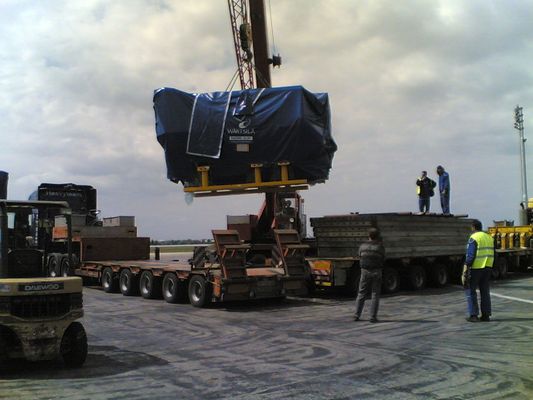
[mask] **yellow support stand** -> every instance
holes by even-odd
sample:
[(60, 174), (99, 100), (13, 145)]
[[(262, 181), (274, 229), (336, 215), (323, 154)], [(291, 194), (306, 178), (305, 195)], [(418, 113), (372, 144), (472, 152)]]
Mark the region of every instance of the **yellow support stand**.
[(525, 248), (528, 247), (527, 245), (529, 237), (529, 234), (525, 232), (523, 232), (519, 234), (520, 236), (520, 246), (521, 248)]
[(508, 234), (504, 232), (501, 235), (501, 249), (507, 249), (508, 247)]
[(280, 166), (281, 174), (281, 180), (283, 181), (287, 181), (289, 180), (288, 167), (288, 165), (291, 163), (285, 162), (279, 162), (278, 165)]
[(251, 166), (254, 170), (254, 175), (255, 183), (257, 184), (261, 184), (262, 182), (262, 176), (261, 169), (263, 166), (263, 164), (251, 164)]
[(201, 187), (208, 187), (209, 185), (209, 178), (208, 174), (210, 167), (208, 166), (201, 166), (197, 168), (197, 171), (200, 172), (201, 176)]

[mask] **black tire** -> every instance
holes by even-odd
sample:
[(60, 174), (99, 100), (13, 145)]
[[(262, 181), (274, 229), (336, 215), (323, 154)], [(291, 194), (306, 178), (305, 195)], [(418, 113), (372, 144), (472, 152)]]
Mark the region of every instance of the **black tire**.
[(162, 290), (161, 280), (159, 277), (155, 277), (150, 271), (143, 271), (140, 277), (139, 282), (139, 290), (142, 297), (146, 299), (152, 299), (161, 298), (161, 288)]
[(88, 349), (86, 333), (81, 323), (76, 321), (71, 323), (65, 332), (61, 341), (60, 352), (62, 358), (65, 366), (72, 368), (80, 367), (86, 360)]
[(359, 286), (360, 281), (361, 271), (359, 266), (353, 266), (349, 271), (348, 269), (347, 274), (346, 285), (342, 289), (342, 293), (346, 296), (352, 297), (356, 297), (358, 292)]
[(451, 267), (449, 271), (449, 279), (450, 283), (455, 284), (462, 285), (462, 280), (463, 270), (465, 259), (465, 257), (461, 257), (460, 259), (452, 263)]
[(427, 278), (424, 268), (419, 265), (412, 265), (408, 268), (406, 276), (407, 282), (410, 289), (415, 290), (421, 290), (426, 286)]
[(313, 278), (312, 277), (308, 277), (305, 279), (305, 283), (307, 290), (307, 295), (308, 297), (312, 297), (316, 294), (317, 290), (317, 286), (315, 283)]
[(126, 268), (121, 271), (119, 278), (119, 286), (121, 293), (125, 296), (135, 296), (139, 294), (139, 289), (138, 278), (128, 269)]
[(533, 266), (533, 255), (526, 255), (528, 256), (524, 256), (520, 257), (516, 267), (516, 271), (520, 271), (525, 272), (532, 266)]
[(62, 255), (59, 253), (52, 253), (49, 255), (47, 268), (48, 270), (48, 276), (53, 277), (57, 277), (61, 276), (61, 265)]
[(496, 260), (495, 266), (492, 268), (494, 269), (498, 268), (499, 272), (499, 278), (502, 279), (506, 279), (508, 276), (509, 268), (507, 259), (503, 257), (498, 257)]
[(74, 253), (71, 256), (72, 262), (72, 266), (74, 269), (78, 267), (80, 264), (80, 260), (78, 255)]
[(399, 290), (400, 286), (400, 278), (397, 270), (393, 268), (389, 267), (385, 267), (383, 270), (382, 281), (382, 293), (393, 293)]
[(212, 287), (210, 283), (206, 281), (204, 277), (199, 275), (195, 275), (190, 279), (189, 284), (188, 291), (190, 303), (195, 307), (203, 308), (207, 306), (211, 302), (212, 298)]
[(166, 273), (163, 278), (162, 287), (162, 295), (165, 301), (169, 303), (184, 303), (188, 302), (188, 291), (187, 282), (179, 279), (174, 273)]
[(495, 266), (490, 268), (491, 270), (491, 279), (496, 280), (500, 278), (500, 269)]
[(9, 359), (7, 350), (8, 346), (7, 342), (4, 337), (4, 332), (2, 328), (0, 326), (0, 368), (7, 366), (4, 363)]
[(72, 276), (73, 274), (68, 257), (68, 255), (62, 255), (60, 266), (61, 276), (64, 277)]
[(428, 266), (427, 276), (428, 275), (429, 282), (431, 286), (438, 287), (444, 287), (448, 283), (449, 279), (447, 268), (445, 264), (439, 263)]
[(115, 293), (119, 292), (119, 283), (116, 275), (110, 267), (106, 267), (103, 271), (102, 273), (101, 280), (101, 285), (103, 289), (106, 293)]

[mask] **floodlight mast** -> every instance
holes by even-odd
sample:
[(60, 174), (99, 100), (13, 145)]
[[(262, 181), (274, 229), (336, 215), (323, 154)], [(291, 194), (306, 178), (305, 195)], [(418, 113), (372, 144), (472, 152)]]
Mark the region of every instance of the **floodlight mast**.
[(515, 118), (514, 128), (518, 130), (519, 134), (520, 158), (521, 180), (522, 200), (521, 204), (520, 217), (520, 222), (522, 226), (528, 223), (527, 218), (528, 199), (527, 186), (526, 158), (525, 149), (525, 143), (527, 139), (524, 136), (523, 112), (523, 108), (517, 105), (514, 110), (514, 120)]

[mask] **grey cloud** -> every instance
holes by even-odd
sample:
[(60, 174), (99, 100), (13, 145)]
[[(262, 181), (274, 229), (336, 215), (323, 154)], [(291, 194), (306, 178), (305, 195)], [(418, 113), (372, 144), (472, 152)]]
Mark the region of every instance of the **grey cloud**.
[[(271, 0), (276, 43), (285, 64), (273, 73), (274, 85), (301, 84), (314, 91), (328, 91), (332, 106), (334, 134), (339, 145), (330, 181), (304, 192), (308, 214), (317, 215), (353, 211), (416, 211), (414, 180), (422, 168), (432, 172), (437, 164), (444, 164), (453, 176), (452, 210), (478, 216), (486, 223), (493, 219), (514, 218), (519, 198), (518, 139), (512, 127), (512, 110), (518, 102), (525, 107), (526, 131), (531, 126), (533, 107), (533, 75), (528, 65), (532, 55), (530, 22), (533, 8), (531, 2), (473, 2)], [(26, 197), (41, 181), (90, 183), (99, 189), (101, 207), (105, 215), (136, 215), (140, 233), (158, 238), (209, 237), (211, 228), (224, 228), (226, 214), (255, 213), (261, 204), (260, 195), (197, 200), (186, 206), (181, 187), (166, 180), (163, 152), (155, 138), (151, 97), (154, 89), (168, 85), (190, 92), (223, 90), (236, 69), (226, 2), (192, 1), (64, 1), (4, 3), (0, 17), (0, 133), (4, 142), (0, 150), (0, 169), (11, 171), (10, 197)]]

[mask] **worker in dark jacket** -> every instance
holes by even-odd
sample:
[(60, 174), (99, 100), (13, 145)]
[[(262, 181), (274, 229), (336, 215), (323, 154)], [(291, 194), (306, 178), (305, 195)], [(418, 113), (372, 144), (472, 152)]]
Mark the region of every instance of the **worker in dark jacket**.
[(381, 287), (382, 276), (382, 272), (385, 256), (385, 250), (381, 240), (379, 230), (375, 228), (371, 228), (368, 233), (369, 241), (362, 244), (359, 249), (359, 254), (361, 275), (360, 280), (358, 295), (356, 300), (354, 320), (359, 322), (364, 306), (365, 300), (371, 291), (370, 323), (378, 322), (377, 317)]
[(450, 180), (449, 175), (440, 164), (436, 169), (436, 171), (439, 176), (439, 189), (441, 205), (442, 210), (443, 214), (450, 214), (449, 202), (450, 204)]
[(479, 311), (476, 289), (479, 287), (481, 301), (481, 321), (490, 321), (491, 309), (491, 304), (489, 280), (494, 259), (494, 245), (493, 238), (488, 234), (482, 231), (482, 225), (480, 221), (474, 220), (471, 228), (473, 232), (468, 241), (464, 268), (463, 269), (462, 281), (465, 291), (469, 316), (466, 321), (475, 322), (479, 321), (478, 315)]
[(426, 213), (430, 211), (430, 199), (434, 194), (434, 189), (437, 183), (431, 179), (427, 175), (427, 171), (422, 171), (421, 177), (416, 181), (417, 188), (417, 192), (419, 199), (419, 211), (422, 213)]

